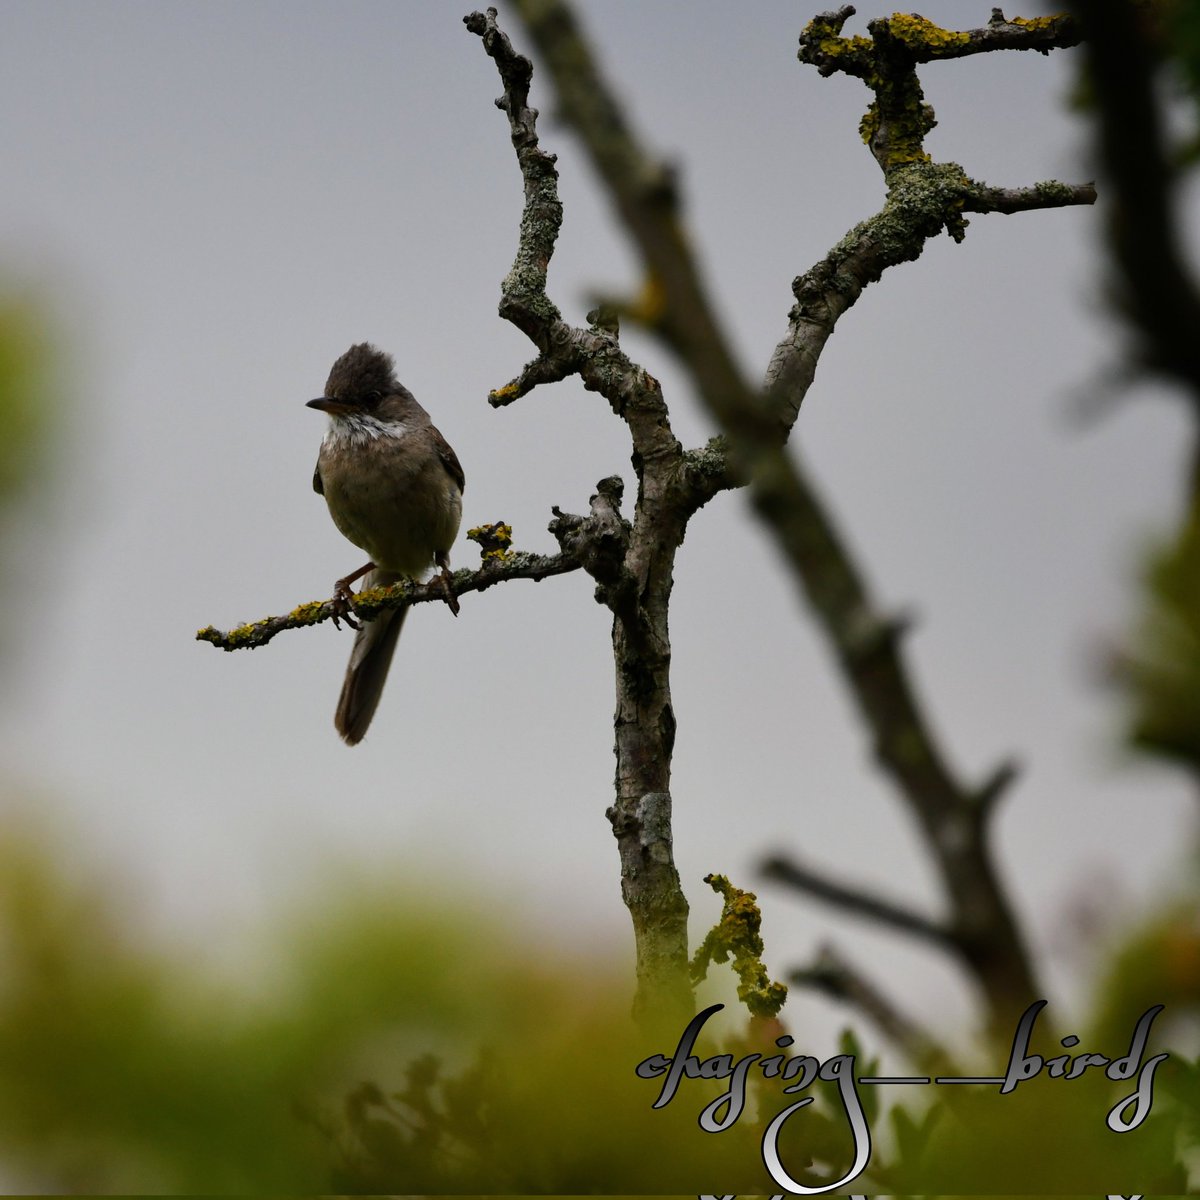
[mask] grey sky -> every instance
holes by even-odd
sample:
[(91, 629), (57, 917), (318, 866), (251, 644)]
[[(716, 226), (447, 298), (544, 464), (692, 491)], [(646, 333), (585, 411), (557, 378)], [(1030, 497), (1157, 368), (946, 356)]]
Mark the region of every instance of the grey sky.
[[(323, 862), (430, 877), (535, 916), (541, 928), (630, 952), (606, 807), (612, 781), (609, 623), (583, 576), (507, 587), (464, 599), (461, 619), (427, 606), (410, 618), (380, 711), (364, 745), (348, 751), (330, 724), (350, 639), (329, 627), (286, 635), (258, 653), (226, 655), (191, 641), (197, 626), (232, 624), (322, 597), (362, 556), (339, 537), (309, 483), (323, 420), (303, 407), (351, 341), (376, 341), (458, 451), (467, 475), (463, 526), (508, 519), (522, 548), (548, 550), (550, 505), (580, 512), (600, 476), (631, 473), (623, 427), (574, 381), (495, 412), (484, 400), (533, 354), (494, 309), (513, 248), (521, 194), (492, 65), (449, 3), (7, 3), (0, 53), (3, 278), (49, 297), (66, 347), (74, 407), (57, 518), (23, 564), (34, 581), (0, 735), (13, 775), (51, 794), (74, 843), (122, 865), (159, 929), (236, 931), (280, 898), (320, 885)], [(1062, 952), (1063, 904), (1089, 881), (1135, 906), (1168, 885), (1192, 811), (1181, 779), (1121, 763), (1111, 750), (1116, 711), (1088, 673), (1092, 654), (1125, 628), (1138, 554), (1178, 504), (1186, 437), (1182, 412), (1148, 390), (1086, 429), (1070, 422), (1073, 401), (1116, 371), (1119, 349), (1102, 307), (1097, 209), (974, 219), (961, 247), (944, 238), (868, 291), (830, 342), (794, 435), (885, 602), (921, 616), (909, 648), (919, 683), (956, 762), (977, 779), (1010, 752), (1029, 767), (998, 819), (998, 852), (1058, 993), (1068, 998), (1074, 965)], [(757, 883), (752, 867), (766, 850), (795, 850), (892, 894), (934, 907), (938, 896), (904, 814), (870, 766), (868, 746), (797, 597), (739, 496), (724, 496), (695, 519), (680, 559), (674, 606), (677, 853), (698, 936), (719, 910), (700, 878), (715, 869), (760, 892), (770, 964), (782, 971), (830, 935), (878, 974), (912, 1013), (967, 1014), (964, 986), (940, 960)], [(856, 134), (866, 91), (797, 64), (796, 36), (819, 4), (605, 0), (587, 7), (588, 24), (642, 131), (682, 166), (690, 221), (748, 372), (759, 375), (784, 327), (791, 280), (880, 202), (881, 176)], [(994, 55), (928, 68), (923, 78), (940, 122), (929, 149), (994, 184), (1089, 178), (1083, 125), (1066, 110), (1070, 56)], [(537, 74), (544, 144), (559, 155), (566, 220), (550, 283), (569, 319), (580, 320), (593, 290), (633, 287), (630, 257)], [(693, 445), (711, 429), (664, 353), (630, 333), (625, 345), (666, 383), (678, 434)], [(988, 6), (923, 0), (923, 14), (953, 24), (985, 22)], [(820, 1003), (801, 996), (788, 1011), (821, 1041), (837, 1023)], [(475, 549), (460, 541), (455, 565), (475, 563)]]

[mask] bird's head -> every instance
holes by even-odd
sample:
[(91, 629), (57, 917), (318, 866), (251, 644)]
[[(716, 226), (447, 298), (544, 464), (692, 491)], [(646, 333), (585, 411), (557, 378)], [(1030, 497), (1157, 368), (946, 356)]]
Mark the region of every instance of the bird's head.
[(393, 357), (366, 343), (360, 343), (353, 346), (336, 360), (330, 372), (323, 396), (308, 402), (308, 406), (335, 415), (349, 413), (373, 413), (383, 399), (403, 391), (395, 376)]

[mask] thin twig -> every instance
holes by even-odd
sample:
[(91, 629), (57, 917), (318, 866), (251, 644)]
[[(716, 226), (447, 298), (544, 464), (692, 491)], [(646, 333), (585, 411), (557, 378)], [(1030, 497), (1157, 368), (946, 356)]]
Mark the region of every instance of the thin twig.
[(876, 984), (872, 982), (829, 943), (821, 947), (811, 966), (794, 970), (787, 975), (789, 983), (817, 991), (829, 998), (849, 1005), (861, 1011), (907, 1059), (930, 1073), (950, 1073), (952, 1064), (945, 1051), (925, 1029), (902, 1013)]
[(842, 910), (933, 943), (943, 950), (954, 945), (953, 932), (935, 921), (901, 905), (858, 887), (834, 880), (827, 875), (783, 856), (773, 856), (762, 863), (760, 871), (764, 878), (784, 884)]

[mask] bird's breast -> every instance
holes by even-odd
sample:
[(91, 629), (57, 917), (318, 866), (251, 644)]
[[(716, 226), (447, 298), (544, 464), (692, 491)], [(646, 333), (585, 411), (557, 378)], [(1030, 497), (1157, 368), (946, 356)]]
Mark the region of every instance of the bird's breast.
[(319, 468), (331, 517), (347, 539), (364, 550), (377, 566), (410, 577), (419, 577), (428, 569), (437, 553), (448, 551), (457, 533), (461, 517), (461, 495), (441, 462), (431, 437), (423, 429), (369, 433), (361, 427), (337, 437), (327, 436), (320, 449)]

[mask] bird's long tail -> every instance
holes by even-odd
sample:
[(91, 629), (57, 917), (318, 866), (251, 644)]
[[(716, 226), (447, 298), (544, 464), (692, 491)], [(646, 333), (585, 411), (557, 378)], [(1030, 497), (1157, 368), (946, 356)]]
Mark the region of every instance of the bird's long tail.
[[(407, 607), (381, 612), (373, 621), (365, 621), (357, 632), (334, 720), (337, 731), (347, 744), (354, 745), (361, 741), (367, 730), (380, 700), (399, 634), (408, 611)], [(402, 576), (375, 568), (364, 581), (363, 588), (386, 586), (399, 581)]]

